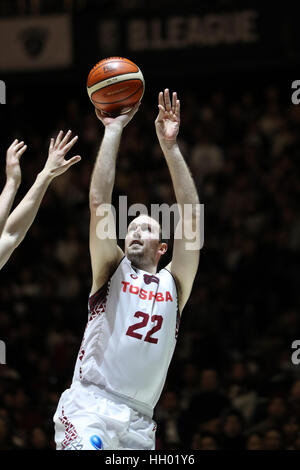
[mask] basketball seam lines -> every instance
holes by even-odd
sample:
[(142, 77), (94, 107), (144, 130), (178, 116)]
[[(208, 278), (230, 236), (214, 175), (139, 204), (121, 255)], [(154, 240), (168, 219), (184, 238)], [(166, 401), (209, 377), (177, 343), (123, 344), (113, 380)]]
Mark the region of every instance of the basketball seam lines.
[(93, 102), (97, 104), (102, 104), (106, 105), (113, 104), (121, 103), (121, 102), (126, 100), (130, 98), (136, 94), (137, 92), (141, 90), (142, 86), (142, 84), (135, 92), (130, 95), (125, 97), (125, 98), (115, 101), (111, 102), (103, 102), (94, 100)]

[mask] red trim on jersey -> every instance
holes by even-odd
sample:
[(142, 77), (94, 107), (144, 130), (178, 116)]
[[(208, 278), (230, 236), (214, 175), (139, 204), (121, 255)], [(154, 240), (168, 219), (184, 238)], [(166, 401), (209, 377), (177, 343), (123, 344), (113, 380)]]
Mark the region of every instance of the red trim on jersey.
[(114, 270), (109, 277), (109, 278), (106, 283), (102, 286), (94, 293), (89, 297), (89, 300), (88, 303), (90, 307), (90, 302), (94, 303), (94, 298), (96, 298), (102, 290), (103, 289), (107, 286), (108, 282), (109, 282), (116, 271), (124, 259), (125, 258), (125, 254), (122, 259), (120, 261), (117, 266)]
[(95, 308), (97, 304), (101, 303), (104, 301), (107, 294), (107, 290), (109, 281), (107, 281), (100, 289), (91, 296), (89, 298), (88, 303), (89, 311), (92, 313)]
[[(110, 279), (105, 285), (101, 287), (98, 291), (89, 298), (88, 303), (88, 314), (89, 314), (87, 323), (85, 329), (79, 352), (78, 357), (81, 362), (85, 354), (84, 344), (85, 342), (85, 333), (88, 326), (91, 321), (101, 314), (105, 312), (106, 306), (106, 302), (109, 289)], [(83, 374), (81, 366), (79, 372), (79, 377), (82, 381)]]

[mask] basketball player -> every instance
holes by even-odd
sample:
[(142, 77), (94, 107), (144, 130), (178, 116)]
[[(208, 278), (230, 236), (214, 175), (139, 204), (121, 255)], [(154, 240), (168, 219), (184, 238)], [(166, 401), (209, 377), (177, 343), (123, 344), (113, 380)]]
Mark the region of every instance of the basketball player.
[(78, 155), (66, 160), (64, 158), (67, 153), (73, 146), (79, 137), (75, 136), (71, 141), (71, 130), (63, 137), (63, 132), (60, 131), (55, 141), (52, 137), (50, 142), (48, 158), (43, 169), (38, 175), (33, 185), (18, 205), (8, 217), (8, 215), (21, 180), (21, 172), (19, 162), (20, 157), (25, 151), (27, 147), (23, 142), (14, 141), (7, 151), (6, 169), (7, 181), (0, 198), (0, 269), (3, 267), (17, 246), (21, 243), (34, 220), (44, 195), (51, 181), (57, 176), (62, 174), (82, 158)]
[[(156, 424), (152, 419), (153, 411), (162, 391), (175, 346), (181, 313), (190, 295), (199, 262), (199, 249), (187, 250), (185, 234), (181, 239), (175, 239), (172, 260), (166, 267), (157, 272), (158, 261), (167, 251), (167, 244), (161, 241), (159, 223), (149, 216), (139, 215), (129, 225), (125, 241), (125, 254), (117, 244), (116, 232), (109, 238), (101, 239), (99, 229), (104, 216), (100, 209), (105, 204), (110, 204), (114, 185), (117, 154), (123, 129), (137, 112), (137, 106), (129, 113), (114, 118), (106, 117), (96, 110), (98, 117), (105, 126), (104, 135), (96, 161), (90, 185), (90, 249), (93, 279), (88, 305), (88, 320), (77, 359), (71, 387), (62, 394), (54, 417), (56, 446), (60, 450), (155, 450), (155, 436)], [(177, 144), (177, 138), (180, 122), (180, 104), (175, 92), (171, 102), (169, 90), (159, 93), (159, 113), (155, 122), (157, 137), (169, 168), (178, 205), (191, 204), (194, 210), (184, 222), (191, 230), (198, 216), (199, 202), (194, 182)]]

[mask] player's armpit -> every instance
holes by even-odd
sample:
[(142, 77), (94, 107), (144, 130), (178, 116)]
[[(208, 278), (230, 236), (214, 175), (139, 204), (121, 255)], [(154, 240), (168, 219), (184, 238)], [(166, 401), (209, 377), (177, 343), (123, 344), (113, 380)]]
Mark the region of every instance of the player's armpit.
[(101, 204), (98, 206), (91, 207), (90, 232), (90, 252), (92, 269), (93, 281), (91, 294), (95, 293), (100, 287), (102, 287), (114, 271), (124, 256), (122, 249), (118, 246), (116, 232), (115, 223), (112, 210), (112, 206), (109, 204)]

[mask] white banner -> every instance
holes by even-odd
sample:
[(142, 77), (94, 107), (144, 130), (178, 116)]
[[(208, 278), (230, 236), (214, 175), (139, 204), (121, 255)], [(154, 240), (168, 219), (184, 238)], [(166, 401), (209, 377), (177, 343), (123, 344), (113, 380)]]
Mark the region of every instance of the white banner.
[(27, 71), (66, 67), (71, 64), (72, 58), (71, 21), (68, 15), (64, 14), (62, 15), (53, 15), (26, 17), (15, 19), (8, 18), (0, 20), (0, 71), (8, 72), (13, 71)]

